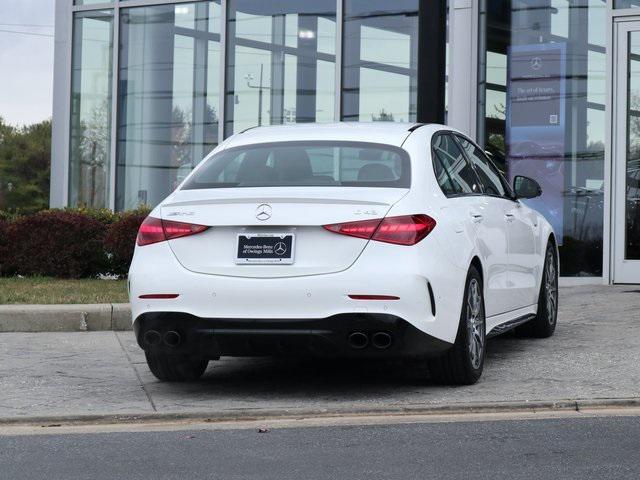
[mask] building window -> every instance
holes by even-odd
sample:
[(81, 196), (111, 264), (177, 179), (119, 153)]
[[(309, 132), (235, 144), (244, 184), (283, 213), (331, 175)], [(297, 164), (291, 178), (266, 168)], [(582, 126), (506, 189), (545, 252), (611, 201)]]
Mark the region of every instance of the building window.
[(554, 227), (560, 249), (561, 275), (566, 276), (601, 276), (603, 253), (604, 154), (606, 54), (605, 50), (607, 7), (605, 0), (586, 0), (577, 4), (568, 0), (528, 3), (515, 0), (482, 0), (480, 6), (479, 116), (478, 138), (497, 165), (506, 171), (511, 179), (516, 175), (530, 176), (539, 182), (543, 191), (542, 197), (526, 201), (529, 205), (541, 212)]
[(342, 119), (349, 121), (416, 121), (417, 89), (418, 37), (418, 0), (397, 0), (393, 2), (378, 0), (345, 0), (344, 11), (343, 69), (342, 84)]
[(112, 3), (115, 1), (113, 0), (74, 0), (73, 4), (77, 6), (96, 5), (108, 3)]
[(118, 210), (130, 209), (143, 204), (156, 205), (176, 187), (199, 161), (217, 145), (220, 65), (220, 1), (126, 8), (120, 11), (119, 96), (116, 186), (116, 206)]
[(319, 122), (334, 120), (335, 74), (336, 0), (285, 0), (277, 2), (258, 2), (254, 0), (229, 0), (228, 12), (225, 135), (229, 135), (254, 126), (301, 122)]
[(82, 205), (98, 208), (108, 207), (109, 197), (111, 122), (111, 91), (113, 16), (112, 11), (100, 10), (75, 14), (73, 25), (73, 45), (71, 99), (69, 186), (69, 203), (73, 205)]
[(640, 0), (614, 0), (614, 8), (635, 8), (640, 7)]

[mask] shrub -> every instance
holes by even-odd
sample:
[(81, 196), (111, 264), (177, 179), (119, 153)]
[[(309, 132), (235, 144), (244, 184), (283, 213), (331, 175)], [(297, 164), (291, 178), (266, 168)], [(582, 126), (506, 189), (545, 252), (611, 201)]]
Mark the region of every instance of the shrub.
[(59, 210), (68, 213), (75, 213), (87, 216), (96, 220), (102, 223), (107, 226), (115, 222), (121, 218), (121, 214), (113, 212), (112, 210), (105, 208), (90, 208), (82, 206), (78, 207), (67, 207)]
[(148, 210), (138, 210), (136, 211), (122, 214), (120, 219), (114, 222), (108, 227), (104, 243), (104, 247), (110, 259), (110, 271), (115, 274), (120, 275), (126, 275), (132, 260), (137, 233), (140, 225), (148, 214)]
[(89, 277), (105, 272), (108, 268), (107, 260), (103, 247), (106, 228), (102, 222), (83, 214), (58, 210), (50, 210), (27, 216), (17, 218), (8, 224), (6, 252), (16, 273), (24, 275), (36, 275), (69, 278)]
[(8, 221), (6, 220), (0, 215), (0, 276), (9, 273), (10, 269), (8, 264), (7, 245)]
[(4, 221), (7, 222), (17, 217), (19, 215), (4, 210), (0, 210), (0, 221)]

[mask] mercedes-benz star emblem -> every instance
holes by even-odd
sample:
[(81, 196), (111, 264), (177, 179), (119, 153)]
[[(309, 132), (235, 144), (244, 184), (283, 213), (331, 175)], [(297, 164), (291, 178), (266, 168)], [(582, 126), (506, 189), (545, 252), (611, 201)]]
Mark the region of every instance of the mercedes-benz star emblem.
[(272, 208), (270, 205), (266, 204), (262, 204), (257, 207), (256, 212), (256, 218), (261, 221), (263, 221), (267, 220), (271, 218), (272, 212)]
[(542, 67), (542, 59), (539, 57), (533, 57), (530, 62), (530, 65), (531, 69), (536, 70), (540, 70)]
[(284, 255), (287, 251), (287, 247), (285, 243), (283, 242), (277, 242), (274, 248), (275, 253), (280, 256)]

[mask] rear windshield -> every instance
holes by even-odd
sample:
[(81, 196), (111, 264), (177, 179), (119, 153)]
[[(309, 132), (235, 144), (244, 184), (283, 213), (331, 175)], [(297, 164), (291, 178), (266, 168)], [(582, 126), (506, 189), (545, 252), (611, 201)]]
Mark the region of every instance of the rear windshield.
[(194, 189), (283, 186), (337, 186), (360, 187), (385, 187), (408, 188), (410, 184), (410, 161), (407, 153), (400, 148), (380, 144), (353, 142), (287, 142), (250, 145), (224, 150), (212, 157), (183, 185), (182, 189)]

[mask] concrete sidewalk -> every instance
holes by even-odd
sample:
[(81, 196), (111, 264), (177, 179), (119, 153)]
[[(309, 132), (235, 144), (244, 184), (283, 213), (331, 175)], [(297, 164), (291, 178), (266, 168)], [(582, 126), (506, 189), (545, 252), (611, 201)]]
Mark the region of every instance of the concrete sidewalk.
[(198, 416), (212, 418), (258, 418), (269, 415), (295, 415), (419, 411), (434, 409), (486, 409), (543, 407), (568, 408), (596, 403), (640, 404), (640, 335), (635, 334), (640, 326), (640, 289), (631, 286), (601, 287), (561, 288), (559, 324), (555, 336), (545, 340), (520, 339), (508, 334), (490, 341), (484, 375), (479, 384), (468, 387), (443, 387), (430, 384), (408, 365), (373, 362), (331, 362), (314, 360), (226, 359), (212, 363), (201, 381), (190, 384), (160, 384), (149, 372), (131, 332), (0, 333), (0, 422), (33, 420), (37, 422), (53, 421), (54, 417), (87, 418), (122, 416)]
[(130, 304), (96, 304), (24, 305), (18, 304), (0, 305), (0, 333), (11, 332), (75, 332), (98, 331), (119, 331), (132, 329)]

